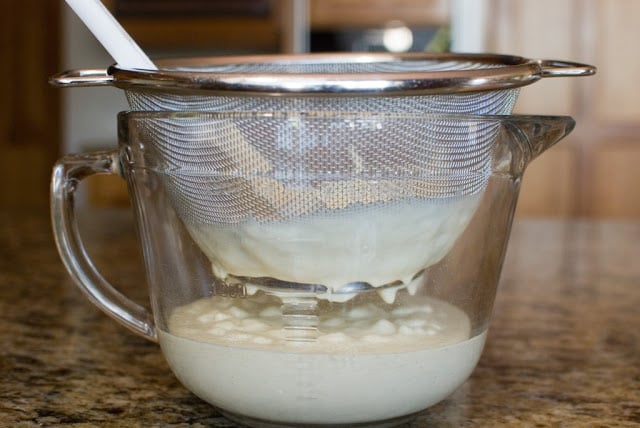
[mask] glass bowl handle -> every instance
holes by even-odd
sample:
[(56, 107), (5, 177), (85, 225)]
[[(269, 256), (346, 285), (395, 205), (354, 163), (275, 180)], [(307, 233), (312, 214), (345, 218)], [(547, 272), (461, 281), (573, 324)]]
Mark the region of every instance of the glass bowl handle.
[(157, 334), (152, 314), (145, 308), (137, 304), (122, 294), (106, 280), (93, 264), (86, 250), (80, 235), (75, 214), (74, 197), (78, 183), (87, 177), (96, 174), (108, 174), (121, 175), (118, 152), (114, 150), (75, 155), (68, 155), (59, 160), (53, 170), (51, 188), (51, 212), (54, 236), (58, 251), (65, 266), (78, 286), (91, 301), (107, 314), (132, 331), (152, 341), (157, 341)]

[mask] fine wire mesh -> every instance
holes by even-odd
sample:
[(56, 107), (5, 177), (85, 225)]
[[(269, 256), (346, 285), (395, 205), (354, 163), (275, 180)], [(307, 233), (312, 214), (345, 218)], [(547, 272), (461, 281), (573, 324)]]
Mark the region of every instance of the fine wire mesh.
[(191, 224), (235, 224), (251, 220), (260, 222), (290, 220), (317, 213), (347, 212), (379, 204), (389, 205), (412, 199), (437, 201), (477, 194), (484, 189), (491, 171), (492, 144), (499, 129), (498, 120), (474, 121), (441, 116), (378, 114), (355, 115), (278, 113), (274, 114), (188, 114), (146, 119), (141, 126), (148, 164), (160, 173), (173, 206), (184, 221)]
[(472, 70), (500, 68), (506, 66), (501, 63), (482, 62), (476, 61), (455, 59), (407, 60), (399, 59), (393, 60), (364, 62), (360, 61), (337, 61), (338, 57), (319, 60), (305, 62), (301, 61), (286, 61), (252, 62), (231, 64), (209, 65), (194, 67), (180, 67), (175, 69), (182, 71), (199, 71), (211, 73), (260, 73), (299, 74), (334, 74), (357, 73), (384, 73), (422, 71), (432, 72)]
[[(278, 221), (326, 211), (351, 209), (410, 198), (439, 199), (477, 194), (484, 188), (490, 173), (490, 150), (498, 129), (497, 121), (467, 122), (451, 115), (504, 115), (512, 113), (519, 89), (511, 89), (430, 95), (386, 94), (337, 95), (333, 93), (275, 96), (228, 92), (224, 94), (130, 87), (126, 92), (131, 109), (139, 111), (218, 112), (227, 116), (201, 114), (149, 119), (143, 124), (150, 154), (165, 177), (165, 184), (174, 206), (184, 221), (211, 224), (233, 224), (251, 219), (259, 221)], [(207, 73), (279, 74), (286, 80), (286, 75), (360, 73), (383, 80), (393, 72), (474, 70), (498, 67), (502, 65), (462, 60), (398, 61), (376, 62), (255, 63), (179, 69)]]
[(126, 91), (130, 108), (135, 111), (189, 111), (212, 112), (260, 112), (277, 111), (300, 112), (344, 112), (353, 113), (364, 112), (427, 113), (493, 115), (506, 115), (512, 113), (519, 91), (515, 89), (441, 95), (386, 96), (379, 95), (361, 96), (289, 96), (283, 97), (234, 95), (207, 95), (195, 94), (185, 95), (180, 93), (145, 89)]

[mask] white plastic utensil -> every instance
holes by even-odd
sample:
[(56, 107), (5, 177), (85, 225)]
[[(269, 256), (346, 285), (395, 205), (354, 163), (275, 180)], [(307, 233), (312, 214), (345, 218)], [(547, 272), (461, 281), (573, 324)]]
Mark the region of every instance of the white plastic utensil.
[(120, 67), (127, 68), (157, 70), (156, 66), (142, 50), (139, 46), (124, 29), (106, 7), (102, 4), (100, 0), (66, 0), (66, 2), (83, 22), (117, 63)]

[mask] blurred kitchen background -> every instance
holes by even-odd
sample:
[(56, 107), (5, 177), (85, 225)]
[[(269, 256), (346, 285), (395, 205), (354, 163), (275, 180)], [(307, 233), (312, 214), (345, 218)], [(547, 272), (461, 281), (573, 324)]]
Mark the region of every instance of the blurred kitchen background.
[[(572, 135), (533, 163), (526, 172), (518, 210), (518, 217), (582, 217), (621, 220), (640, 218), (640, 91), (637, 79), (640, 74), (640, 56), (637, 44), (640, 39), (640, 0), (175, 0), (103, 0), (118, 19), (151, 57), (318, 51), (442, 51), (506, 53), (535, 58), (572, 60), (597, 65), (599, 74), (590, 78), (546, 79), (522, 90), (516, 112), (573, 116), (579, 124)], [(48, 76), (69, 68), (104, 68), (114, 62), (62, 0), (4, 0), (5, 12), (2, 16), (2, 94), (0, 176), (0, 207), (31, 207), (48, 209), (49, 173), (54, 162), (62, 153), (114, 148), (116, 141), (116, 113), (127, 108), (122, 91), (111, 88), (52, 89), (47, 84)], [(127, 204), (125, 185), (116, 177), (93, 178), (86, 188), (86, 203), (98, 206)]]

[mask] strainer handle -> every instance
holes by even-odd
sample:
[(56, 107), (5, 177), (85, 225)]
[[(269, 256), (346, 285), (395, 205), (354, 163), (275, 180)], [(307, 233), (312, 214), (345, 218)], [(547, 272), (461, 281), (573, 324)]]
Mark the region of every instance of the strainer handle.
[(541, 68), (541, 77), (563, 77), (586, 76), (592, 75), (596, 73), (596, 67), (589, 65), (575, 62), (559, 60), (537, 60)]
[(75, 155), (67, 155), (57, 162), (53, 169), (51, 189), (51, 212), (54, 236), (58, 251), (65, 266), (78, 286), (96, 306), (120, 323), (134, 332), (152, 341), (157, 341), (157, 334), (152, 314), (145, 308), (137, 304), (122, 294), (105, 279), (92, 262), (81, 239), (75, 215), (74, 196), (78, 183), (89, 176), (96, 174), (120, 174), (120, 164), (117, 150)]
[(108, 74), (107, 69), (76, 69), (62, 72), (50, 77), (49, 82), (52, 86), (61, 87), (81, 87), (100, 86), (111, 85), (113, 82), (113, 76)]

